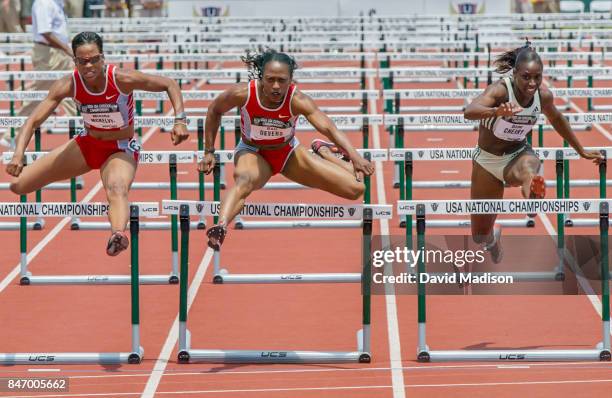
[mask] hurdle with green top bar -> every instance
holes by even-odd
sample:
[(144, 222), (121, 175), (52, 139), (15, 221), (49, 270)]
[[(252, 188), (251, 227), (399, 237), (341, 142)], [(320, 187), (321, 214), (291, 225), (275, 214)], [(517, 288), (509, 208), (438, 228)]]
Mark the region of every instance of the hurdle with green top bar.
[[(471, 120), (465, 119), (463, 114), (384, 114), (384, 124), (388, 127), (394, 127), (395, 135), (395, 148), (405, 148), (405, 143), (404, 134), (406, 130), (413, 131), (429, 131), (433, 130), (454, 131), (449, 128), (456, 127), (477, 131), (480, 120)], [(579, 123), (588, 125), (602, 123), (612, 123), (612, 113), (566, 113), (564, 115), (568, 122), (573, 125)], [(543, 132), (545, 117), (541, 114), (536, 125), (539, 131), (538, 140), (538, 146), (543, 147)], [(394, 188), (399, 188), (399, 178), (403, 170), (399, 161), (395, 163)], [(527, 141), (531, 143), (530, 134)], [(566, 170), (570, 169), (566, 163)]]
[[(0, 203), (0, 216), (4, 217), (17, 216), (23, 220), (29, 216), (58, 217), (107, 216), (109, 205), (105, 203), (85, 203), (63, 202), (54, 202), (52, 203)], [(127, 275), (34, 275), (28, 270), (27, 249), (27, 230), (22, 227), (20, 231), (20, 285), (65, 285), (132, 284), (131, 276)], [(176, 270), (171, 275), (139, 275), (138, 279), (141, 284), (173, 284), (178, 283), (178, 274)], [(155, 202), (142, 202), (130, 204), (131, 213), (136, 208), (140, 217), (157, 217), (159, 213), (159, 204)], [(138, 246), (131, 243), (132, 250), (137, 250)], [(136, 229), (140, 231), (140, 220)], [(130, 229), (132, 225), (130, 220)]]
[[(609, 266), (608, 261), (608, 232), (610, 199), (545, 199), (541, 200), (480, 200), (436, 201), (397, 201), (397, 211), (400, 216), (417, 216), (417, 249), (425, 249), (426, 216), (433, 214), (511, 214), (516, 212), (557, 213), (561, 220), (558, 224), (560, 231), (557, 240), (558, 252), (565, 253), (562, 213), (599, 213), (599, 230), (601, 246), (600, 267), (602, 281), (602, 341), (591, 349), (569, 349), (561, 350), (518, 349), (462, 350), (431, 350), (427, 344), (426, 325), (426, 289), (424, 284), (418, 283), (418, 338), (417, 359), (422, 362), (451, 361), (505, 361), (510, 360), (533, 361), (611, 361), (610, 335)], [(426, 272), (424, 263), (419, 259), (417, 266), (417, 274)]]
[[(390, 160), (404, 163), (400, 175), (400, 200), (412, 200), (414, 188), (468, 188), (472, 185), (470, 180), (436, 181), (413, 181), (414, 161), (471, 161), (475, 148), (409, 148), (397, 149), (389, 149)], [(564, 186), (569, 183), (575, 187), (599, 187), (600, 198), (605, 198), (606, 186), (612, 184), (612, 180), (606, 180), (607, 167), (599, 168), (599, 178), (592, 180), (566, 180), (567, 175), (564, 171), (566, 161), (582, 159), (573, 148), (532, 148), (541, 161), (548, 160), (555, 160), (556, 181), (546, 181), (546, 187), (557, 187), (557, 199), (568, 198), (565, 194)], [(429, 220), (427, 225), (431, 227), (462, 227), (471, 225), (469, 220), (436, 220)], [(531, 218), (524, 219), (508, 219), (496, 220), (501, 225), (507, 227), (534, 227), (535, 221)], [(575, 226), (597, 226), (597, 219), (578, 219)], [(604, 148), (584, 148), (588, 150), (599, 150), (606, 161), (612, 153), (612, 147)], [(566, 226), (573, 226), (573, 220), (566, 219)], [(405, 227), (407, 222), (402, 219), (400, 226)]]
[[(239, 214), (234, 221), (235, 229), (274, 229), (297, 228), (355, 228), (361, 226), (361, 222), (356, 220), (336, 220), (310, 219), (262, 221), (244, 220)], [(220, 175), (221, 165), (233, 161), (234, 157), (233, 151), (217, 151), (215, 154), (216, 163), (213, 169), (214, 186), (213, 193), (213, 201), (220, 201), (221, 180)], [(377, 161), (383, 161), (387, 159), (387, 149), (357, 149), (358, 152), (368, 160)], [(279, 182), (277, 183), (266, 183), (273, 189), (279, 189), (308, 188), (293, 182)], [(370, 204), (371, 186), (370, 181), (370, 177), (366, 176), (364, 180), (365, 185), (364, 200), (364, 204)], [(198, 153), (199, 160), (203, 157), (203, 153)]]
[[(248, 203), (239, 214), (246, 216), (284, 218), (298, 218), (311, 219), (316, 218), (342, 220), (353, 220), (363, 228), (363, 220), (362, 213), (367, 209), (372, 209), (372, 219), (390, 219), (392, 215), (391, 205), (354, 205), (338, 204), (330, 205), (278, 203)], [(213, 283), (355, 283), (361, 280), (360, 274), (354, 273), (316, 273), (268, 274), (232, 274), (226, 269), (221, 269), (221, 252), (216, 250), (214, 258)], [(165, 200), (162, 204), (162, 214), (176, 214), (181, 204), (189, 205), (191, 214), (214, 216), (216, 224), (220, 202), (177, 201)]]
[[(202, 362), (225, 363), (339, 363), (350, 362), (369, 363), (371, 359), (371, 346), (370, 313), (371, 308), (370, 281), (365, 275), (369, 275), (371, 271), (371, 262), (370, 253), (372, 242), (372, 225), (373, 213), (372, 209), (356, 206), (354, 215), (363, 219), (362, 255), (362, 272), (357, 274), (357, 281), (362, 280), (362, 329), (357, 332), (357, 349), (353, 351), (305, 351), (269, 349), (259, 350), (195, 349), (191, 347), (191, 336), (187, 326), (187, 303), (189, 230), (188, 225), (190, 214), (215, 214), (218, 210), (218, 203), (205, 202), (199, 204), (203, 207), (199, 210), (197, 203), (184, 204), (186, 203), (164, 201), (162, 205), (164, 212), (179, 213), (181, 218), (181, 278), (179, 320), (179, 332), (178, 363)], [(308, 206), (290, 205), (294, 208)], [(218, 259), (218, 251), (214, 256)]]
[[(139, 267), (139, 217), (158, 214), (159, 208), (158, 203), (151, 204), (130, 205), (130, 213), (131, 267), (129, 276), (127, 276), (131, 294), (131, 351), (127, 352), (42, 352), (20, 353), (0, 353), (0, 365), (39, 365), (62, 364), (140, 364), (143, 358), (144, 351), (140, 344), (140, 334)], [(46, 203), (28, 204), (6, 203), (0, 206), (4, 210), (10, 206), (16, 212), (46, 217), (55, 216), (63, 217), (71, 215), (71, 211), (66, 211), (63, 205), (72, 205), (60, 203)], [(90, 203), (100, 209), (108, 205)], [(143, 211), (139, 211), (141, 206)], [(151, 211), (154, 206), (155, 211)]]

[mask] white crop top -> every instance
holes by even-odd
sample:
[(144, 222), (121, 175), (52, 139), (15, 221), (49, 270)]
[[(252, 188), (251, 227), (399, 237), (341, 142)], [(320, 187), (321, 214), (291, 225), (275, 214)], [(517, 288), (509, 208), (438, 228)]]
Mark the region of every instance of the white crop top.
[[(539, 91), (538, 89), (534, 95), (533, 101), (529, 107), (525, 108), (520, 112), (512, 116), (504, 117), (496, 116), (481, 120), (481, 125), (493, 132), (496, 137), (502, 140), (509, 141), (521, 141), (525, 139), (527, 134), (531, 131), (533, 126), (537, 123), (541, 110)], [(512, 82), (509, 77), (504, 77), (503, 79), (507, 87), (509, 102), (521, 107), (517, 101), (513, 91)]]

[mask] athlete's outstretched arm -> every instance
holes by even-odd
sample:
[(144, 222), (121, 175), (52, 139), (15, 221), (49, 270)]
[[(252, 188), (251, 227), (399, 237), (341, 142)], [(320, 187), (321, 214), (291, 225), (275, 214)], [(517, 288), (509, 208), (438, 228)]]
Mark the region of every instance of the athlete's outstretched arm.
[(38, 104), (32, 113), (21, 128), (16, 140), (16, 147), (11, 161), (6, 168), (7, 173), (15, 177), (19, 176), (23, 167), (23, 156), (35, 129), (39, 127), (49, 116), (53, 112), (63, 99), (71, 96), (73, 91), (72, 77), (68, 75), (55, 82), (51, 87), (46, 98)]
[[(123, 93), (130, 93), (135, 90), (154, 92), (166, 91), (175, 112), (175, 116), (184, 113), (183, 98), (180, 88), (174, 80), (169, 78), (147, 74), (137, 71), (124, 71), (116, 70), (115, 76), (120, 89)], [(171, 138), (174, 145), (178, 145), (189, 137), (187, 129), (186, 120), (176, 120), (171, 133)]]
[[(466, 108), (464, 112), (464, 118), (470, 120), (478, 120), (485, 119), (496, 116), (511, 116), (521, 111), (523, 109), (510, 102), (505, 102), (505, 98), (507, 98), (507, 91), (503, 85), (495, 83), (488, 86), (482, 94), (472, 100), (472, 101)], [(501, 103), (498, 107), (494, 105)]]
[(564, 138), (572, 148), (574, 148), (580, 156), (586, 159), (593, 159), (596, 164), (604, 157), (597, 151), (585, 151), (583, 147), (578, 140), (567, 120), (554, 104), (554, 97), (552, 93), (549, 89), (542, 87), (540, 90), (540, 94), (542, 109), (542, 111), (560, 136)]
[(331, 119), (319, 109), (313, 100), (308, 96), (299, 91), (295, 92), (291, 106), (293, 115), (301, 114), (305, 116), (314, 128), (348, 153), (351, 161), (356, 172), (361, 172), (367, 175), (371, 175), (374, 171), (374, 164), (363, 158), (354, 148), (345, 134), (339, 131)]
[(217, 96), (209, 106), (206, 117), (205, 130), (205, 155), (203, 159), (198, 165), (198, 170), (202, 171), (208, 174), (213, 170), (214, 164), (214, 153), (216, 135), (220, 125), (222, 115), (235, 107), (239, 107), (243, 106), (248, 95), (248, 85), (244, 84), (236, 84), (227, 89)]

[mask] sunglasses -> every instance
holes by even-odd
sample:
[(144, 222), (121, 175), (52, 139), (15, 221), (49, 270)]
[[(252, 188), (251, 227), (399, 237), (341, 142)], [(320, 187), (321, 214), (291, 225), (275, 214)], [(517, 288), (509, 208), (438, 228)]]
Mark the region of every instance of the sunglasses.
[(105, 58), (103, 54), (99, 54), (90, 58), (86, 58), (74, 57), (76, 63), (80, 65), (87, 65), (89, 62), (93, 65), (98, 63)]

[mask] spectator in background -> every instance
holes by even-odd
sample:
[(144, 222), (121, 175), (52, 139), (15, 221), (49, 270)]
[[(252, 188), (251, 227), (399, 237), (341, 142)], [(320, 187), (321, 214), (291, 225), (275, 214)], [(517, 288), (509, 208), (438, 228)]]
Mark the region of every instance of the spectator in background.
[(65, 9), (66, 13), (69, 18), (82, 18), (84, 13), (84, 0), (66, 0), (66, 5)]
[(0, 32), (11, 33), (18, 33), (23, 32), (19, 22), (19, 9), (20, 7), (19, 0), (0, 0)]
[(560, 11), (559, 0), (532, 0), (533, 12), (538, 13), (559, 13)]
[[(64, 12), (64, 0), (35, 0), (32, 6), (32, 26), (33, 40), (32, 63), (35, 71), (59, 71), (63, 70), (70, 71), (74, 69), (73, 54), (69, 44), (66, 16)], [(41, 101), (23, 102), (22, 108), (17, 115), (21, 116), (28, 116)], [(54, 81), (43, 81), (39, 80), (33, 82), (28, 90), (35, 90), (48, 91)], [(67, 116), (76, 116), (76, 106), (72, 100), (64, 100), (61, 104)], [(10, 133), (6, 132), (0, 141), (0, 145), (9, 146), (11, 141)]]
[(106, 17), (115, 17), (122, 18), (127, 16), (126, 13), (127, 7), (124, 0), (105, 0), (106, 9), (105, 14)]
[(31, 13), (33, 0), (21, 0), (20, 3), (20, 23), (21, 27), (24, 32), (26, 31), (26, 26), (32, 24), (32, 20)]
[(163, 0), (140, 0), (141, 5), (142, 9), (140, 11), (140, 17), (161, 17), (163, 8)]

